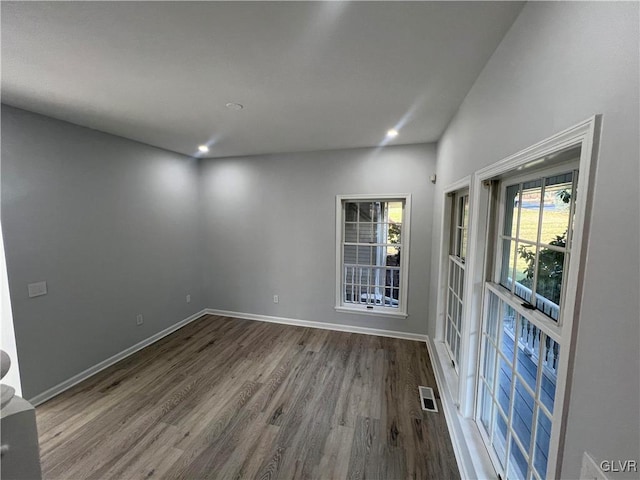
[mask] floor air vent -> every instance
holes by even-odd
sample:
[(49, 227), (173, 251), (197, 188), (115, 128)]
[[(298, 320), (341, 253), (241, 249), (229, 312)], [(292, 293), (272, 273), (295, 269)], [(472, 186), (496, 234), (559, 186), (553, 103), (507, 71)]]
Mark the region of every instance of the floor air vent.
[(438, 412), (437, 404), (435, 398), (433, 390), (431, 387), (419, 386), (419, 391), (421, 404), (424, 411)]

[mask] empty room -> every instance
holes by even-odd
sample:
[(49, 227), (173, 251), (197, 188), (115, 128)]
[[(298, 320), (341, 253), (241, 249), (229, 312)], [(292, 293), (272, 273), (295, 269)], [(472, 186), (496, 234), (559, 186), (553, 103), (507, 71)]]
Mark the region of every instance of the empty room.
[(555, 479), (637, 479), (640, 460), (640, 8), (639, 2), (339, 2), (72, 2), (1, 2), (1, 140), (2, 350), (1, 461), (2, 479)]

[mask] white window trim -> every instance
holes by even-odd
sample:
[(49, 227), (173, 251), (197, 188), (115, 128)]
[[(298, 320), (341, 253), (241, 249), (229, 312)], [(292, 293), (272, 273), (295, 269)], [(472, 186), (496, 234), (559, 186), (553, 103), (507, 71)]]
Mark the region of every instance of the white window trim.
[[(492, 179), (520, 168), (525, 173), (532, 162), (561, 149), (581, 146), (579, 175), (582, 180), (577, 186), (587, 192), (583, 201), (578, 204), (575, 213), (570, 275), (565, 281), (568, 285), (564, 317), (569, 320), (562, 323), (562, 335), (571, 340), (563, 351), (560, 361), (553, 422), (557, 421), (561, 428), (555, 428), (550, 443), (548, 463), (551, 478), (559, 478), (562, 462), (562, 447), (566, 425), (563, 420), (569, 403), (568, 381), (571, 376), (575, 347), (574, 319), (578, 315), (582, 297), (582, 283), (585, 271), (574, 267), (585, 264), (587, 252), (589, 221), (587, 214), (591, 208), (602, 119), (602, 115), (595, 115), (534, 145), (484, 168), (444, 189), (442, 214), (438, 279), (435, 346), (441, 345), (431, 356), (440, 379), (446, 383), (439, 387), (448, 390), (443, 399), (451, 398), (453, 405), (445, 406), (445, 411), (457, 411), (458, 415), (452, 416), (450, 420), (459, 427), (473, 428), (474, 435), (455, 436), (456, 426), (449, 430), (455, 435), (454, 444), (465, 445), (456, 451), (458, 465), (468, 465), (470, 476), (487, 476), (489, 452), (480, 441), (480, 430), (471, 420), (476, 418), (476, 380), (480, 350), (479, 345), (482, 324), (484, 283), (494, 263), (486, 264), (485, 255), (490, 217), (486, 214), (497, 215), (489, 211), (489, 190), (484, 184)], [(464, 323), (459, 376), (447, 374), (446, 370), (453, 370), (444, 346), (448, 248), (450, 231), (447, 227), (450, 216), (446, 200), (449, 193), (469, 186), (470, 191), (468, 248), (464, 297), (464, 314), (468, 320)], [(476, 451), (476, 456), (467, 457), (467, 451)], [(457, 377), (459, 384), (449, 383)], [(555, 333), (551, 327), (548, 333)]]
[[(449, 300), (450, 262), (455, 262), (460, 268), (464, 275), (466, 275), (466, 258), (451, 252), (454, 243), (453, 250), (457, 248), (458, 223), (459, 207), (459, 200), (466, 195), (468, 203), (470, 193), (468, 185), (467, 186), (447, 193), (445, 199), (446, 209), (449, 214), (449, 232), (446, 256), (446, 277), (444, 301), (444, 333), (443, 342), (453, 364), (455, 373), (459, 375), (459, 367), (462, 357), (462, 338), (465, 320), (464, 313), (465, 297), (465, 291), (460, 299), (462, 308), (460, 313), (461, 317), (460, 342), (458, 346), (458, 359), (456, 360), (455, 353), (448, 342), (446, 336), (446, 331)], [(467, 237), (466, 248), (468, 253), (468, 217), (467, 220)], [(452, 325), (456, 335), (458, 334), (456, 325)], [(466, 285), (463, 280), (462, 286)], [(451, 323), (455, 324), (455, 320)]]
[[(344, 313), (397, 318), (407, 318), (408, 300), (409, 258), (410, 248), (411, 194), (352, 194), (336, 196), (336, 228), (335, 233), (336, 237), (336, 283), (335, 310)], [(401, 270), (399, 295), (400, 301), (398, 309), (392, 309), (388, 307), (376, 306), (369, 308), (365, 305), (342, 305), (342, 272), (343, 268), (342, 235), (344, 225), (343, 210), (342, 205), (344, 201), (352, 201), (354, 200), (381, 200), (385, 201), (402, 200), (404, 204), (402, 235), (402, 247), (403, 251), (400, 256)]]

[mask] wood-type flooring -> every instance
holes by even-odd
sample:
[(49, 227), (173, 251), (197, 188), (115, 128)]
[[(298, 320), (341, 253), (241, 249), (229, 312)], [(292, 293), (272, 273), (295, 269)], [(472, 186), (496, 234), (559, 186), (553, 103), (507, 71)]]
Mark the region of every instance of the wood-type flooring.
[(440, 414), (421, 411), (417, 386), (426, 385), (438, 391), (424, 342), (314, 329), (206, 315), (39, 406), (36, 411), (43, 473), (45, 479), (313, 479), (458, 479), (459, 475), (440, 401)]

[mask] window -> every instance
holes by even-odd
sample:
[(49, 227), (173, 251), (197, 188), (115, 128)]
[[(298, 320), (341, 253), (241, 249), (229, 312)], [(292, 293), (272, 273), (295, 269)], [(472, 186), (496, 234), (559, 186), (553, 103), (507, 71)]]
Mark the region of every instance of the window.
[(460, 360), (461, 337), (463, 317), (463, 301), (465, 270), (465, 262), (467, 246), (469, 207), (469, 197), (468, 190), (454, 192), (450, 194), (452, 216), (451, 221), (451, 229), (448, 264), (448, 279), (445, 324), (445, 342), (447, 349), (457, 371)]
[[(562, 334), (561, 324), (566, 275), (570, 260), (578, 174), (576, 161), (518, 178), (512, 177), (493, 182), (499, 193), (500, 213), (493, 247), (497, 253), (493, 267), (492, 281), (485, 283), (484, 304), (484, 318), (481, 334), (481, 362), (478, 374), (477, 421), (497, 471), (505, 478), (542, 479), (548, 476), (553, 429), (559, 423), (556, 402), (560, 360), (569, 340)], [(565, 155), (580, 158), (580, 149), (574, 149)]]
[(407, 267), (408, 261), (410, 196), (406, 195), (395, 196), (337, 196), (337, 276), (336, 309), (353, 313), (406, 316)]

